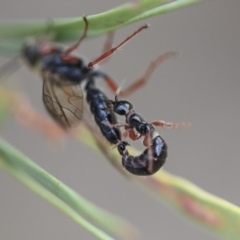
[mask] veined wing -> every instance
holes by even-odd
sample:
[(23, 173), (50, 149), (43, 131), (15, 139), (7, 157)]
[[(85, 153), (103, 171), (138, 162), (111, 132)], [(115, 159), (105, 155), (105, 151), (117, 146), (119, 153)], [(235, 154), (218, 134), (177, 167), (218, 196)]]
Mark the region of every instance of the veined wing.
[(67, 79), (60, 79), (58, 75), (45, 70), (42, 75), (43, 75), (43, 101), (46, 108), (55, 121), (65, 129), (71, 128), (72, 127), (76, 127), (80, 122), (82, 118), (83, 114), (83, 92), (81, 86), (78, 84), (71, 84), (71, 81)]

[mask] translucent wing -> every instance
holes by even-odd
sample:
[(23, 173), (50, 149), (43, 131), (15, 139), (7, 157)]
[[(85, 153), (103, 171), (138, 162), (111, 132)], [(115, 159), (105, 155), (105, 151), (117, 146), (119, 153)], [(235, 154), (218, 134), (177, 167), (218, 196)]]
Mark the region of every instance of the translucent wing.
[(83, 92), (81, 86), (78, 84), (71, 84), (71, 81), (67, 79), (62, 79), (56, 74), (54, 74), (48, 71), (43, 71), (43, 78), (44, 81), (43, 86), (43, 101), (48, 111), (55, 121), (65, 129), (71, 128), (72, 127), (76, 127), (80, 122), (82, 118), (83, 112)]

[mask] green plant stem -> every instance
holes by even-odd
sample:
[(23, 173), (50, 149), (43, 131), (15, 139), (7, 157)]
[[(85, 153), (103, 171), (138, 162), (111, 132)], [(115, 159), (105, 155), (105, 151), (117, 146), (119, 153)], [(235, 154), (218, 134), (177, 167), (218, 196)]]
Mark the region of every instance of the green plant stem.
[[(138, 21), (169, 12), (204, 1), (205, 0), (179, 0), (172, 2), (165, 0), (140, 0), (142, 1), (131, 2), (99, 14), (91, 15), (87, 16), (89, 23), (88, 37), (93, 37), (114, 30), (132, 23)], [(53, 20), (53, 27), (46, 20), (42, 21), (34, 21), (20, 22), (22, 21), (0, 23), (0, 34), (1, 46), (6, 48), (10, 51), (18, 51), (26, 37), (38, 35), (45, 35), (49, 32), (49, 28), (53, 28), (53, 32), (55, 36), (55, 41), (59, 42), (76, 40), (81, 36), (84, 25), (82, 17), (77, 18), (57, 19)]]
[(114, 239), (87, 221), (77, 213), (70, 207), (54, 195), (45, 189), (39, 184), (18, 169), (16, 169), (9, 165), (2, 162), (6, 161), (4, 159), (0, 157), (0, 167), (1, 167), (15, 178), (26, 186), (34, 192), (41, 196), (43, 198), (48, 201), (56, 207), (67, 215), (72, 219), (78, 224), (94, 235), (96, 237), (99, 239), (104, 240), (112, 240)]
[[(113, 215), (106, 212), (95, 206), (80, 196), (75, 192), (58, 180), (37, 165), (31, 161), (0, 138), (0, 147), (1, 167), (8, 171), (11, 170), (11, 174), (16, 173), (14, 174), (20, 173), (15, 177), (23, 181), (27, 186), (32, 188), (33, 184), (39, 187), (35, 189), (35, 192), (41, 195), (45, 196), (46, 199), (58, 207), (66, 213), (76, 221), (78, 221), (78, 223), (84, 223), (83, 227), (89, 223), (87, 221), (83, 222), (83, 218), (87, 218), (89, 221), (93, 222), (101, 227), (114, 234), (121, 236), (123, 231), (127, 234), (134, 235), (135, 230), (128, 224), (121, 219), (113, 216)], [(56, 202), (56, 199), (59, 199), (63, 205), (59, 205), (59, 201)], [(92, 226), (91, 231), (92, 231), (96, 228)], [(65, 205), (68, 209), (63, 209)], [(77, 214), (79, 217), (78, 219)]]

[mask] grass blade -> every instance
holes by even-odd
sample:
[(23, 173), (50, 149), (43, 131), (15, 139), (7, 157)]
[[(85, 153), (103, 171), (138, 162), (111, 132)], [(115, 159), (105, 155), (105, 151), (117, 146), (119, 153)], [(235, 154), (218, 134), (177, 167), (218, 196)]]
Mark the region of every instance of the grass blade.
[(80, 196), (78, 194), (48, 173), (12, 147), (2, 139), (0, 137), (0, 166), (6, 170), (17, 179), (23, 183), (29, 188), (53, 204), (79, 224), (100, 239), (113, 239), (105, 233), (88, 222), (88, 220), (99, 226), (107, 231), (120, 237), (133, 236), (134, 232), (133, 228), (123, 220), (108, 213), (92, 204)]
[(87, 221), (66, 204), (60, 200), (55, 196), (45, 189), (40, 185), (36, 182), (29, 178), (27, 175), (20, 171), (12, 167), (11, 165), (5, 164), (6, 159), (1, 156), (0, 157), (0, 167), (1, 167), (15, 178), (26, 186), (33, 191), (52, 204), (71, 218), (77, 223), (94, 235), (99, 239), (106, 240), (113, 240), (113, 238), (112, 238), (102, 231)]
[[(115, 30), (121, 27), (129, 24), (138, 21), (158, 15), (168, 12), (203, 1), (204, 0), (179, 0), (175, 1), (163, 0), (142, 0), (139, 1), (127, 3), (118, 7), (99, 14), (88, 16), (89, 26), (88, 37), (96, 36), (107, 32), (111, 30)], [(55, 40), (59, 42), (64, 41), (70, 41), (78, 39), (81, 35), (84, 27), (84, 23), (82, 17), (78, 18), (55, 19), (52, 26), (46, 20), (19, 22), (10, 22), (0, 23), (0, 34), (1, 46), (13, 51), (19, 49), (26, 37), (42, 34), (47, 34), (52, 27), (55, 36)]]
[[(94, 149), (97, 145), (99, 149), (105, 156), (107, 160), (121, 173), (130, 180), (136, 183), (160, 200), (164, 199), (168, 204), (172, 208), (177, 212), (186, 217), (190, 222), (194, 222), (208, 230), (210, 230), (216, 234), (227, 239), (235, 240), (240, 239), (240, 208), (237, 206), (229, 202), (203, 190), (192, 183), (184, 179), (164, 171), (163, 169), (154, 175), (146, 178), (140, 178), (128, 173), (122, 168), (120, 156), (117, 151), (113, 151), (109, 152), (109, 146), (105, 144), (103, 140), (96, 135), (96, 131), (88, 124), (91, 133), (93, 134), (92, 138), (89, 137), (87, 141), (80, 133), (77, 137), (91, 148), (95, 141)], [(139, 152), (132, 148), (131, 147), (129, 152), (133, 155), (139, 155)], [(86, 132), (85, 134), (90, 134)]]

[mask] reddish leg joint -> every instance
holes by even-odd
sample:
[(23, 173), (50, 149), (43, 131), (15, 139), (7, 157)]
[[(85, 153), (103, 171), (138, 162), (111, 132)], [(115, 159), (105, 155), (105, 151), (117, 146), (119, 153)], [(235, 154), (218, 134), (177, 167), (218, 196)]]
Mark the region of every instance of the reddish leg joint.
[(105, 59), (111, 55), (115, 52), (122, 46), (125, 44), (132, 38), (140, 32), (145, 29), (149, 27), (147, 24), (141, 27), (131, 35), (128, 37), (118, 45), (116, 47), (112, 48), (93, 61), (88, 64), (89, 69), (90, 68), (97, 64), (101, 61)]
[[(79, 40), (78, 41), (78, 42), (71, 46), (63, 52), (62, 56), (61, 57), (62, 60), (64, 60), (68, 61), (68, 55), (73, 51), (79, 47), (79, 46), (86, 37), (87, 36), (88, 26), (89, 25), (86, 16), (84, 16), (83, 19), (85, 23), (85, 26), (83, 34)], [(70, 58), (69, 56), (70, 60), (69, 61), (71, 62), (75, 60), (71, 60), (71, 56)]]
[(157, 67), (161, 64), (167, 60), (171, 57), (176, 55), (176, 53), (174, 52), (167, 52), (162, 55), (161, 55), (153, 61), (151, 63), (148, 67), (144, 74), (139, 78), (132, 83), (132, 84), (119, 94), (120, 96), (125, 97), (130, 95), (134, 92), (142, 87), (146, 84)]
[(178, 129), (185, 128), (190, 126), (190, 123), (173, 123), (162, 121), (154, 121), (153, 120), (152, 125), (161, 127), (165, 128), (165, 127), (173, 129)]

